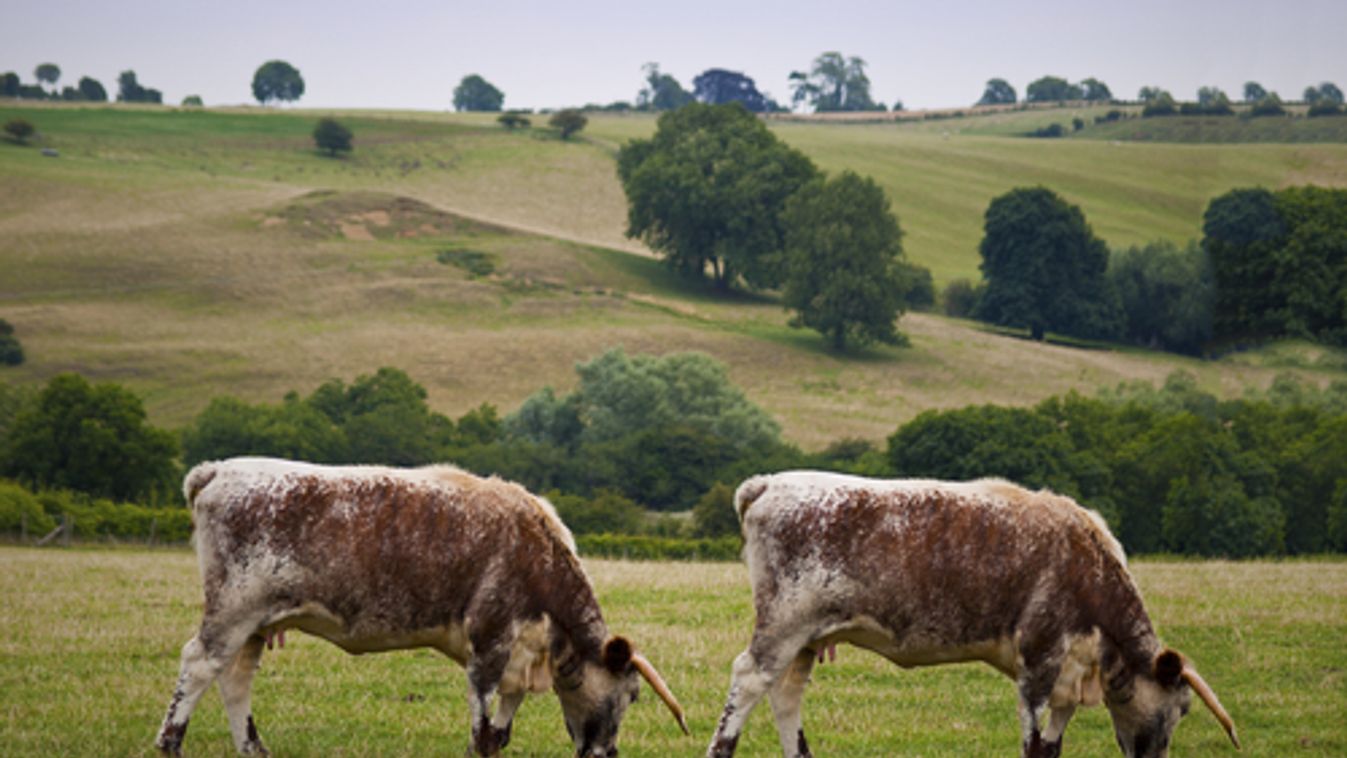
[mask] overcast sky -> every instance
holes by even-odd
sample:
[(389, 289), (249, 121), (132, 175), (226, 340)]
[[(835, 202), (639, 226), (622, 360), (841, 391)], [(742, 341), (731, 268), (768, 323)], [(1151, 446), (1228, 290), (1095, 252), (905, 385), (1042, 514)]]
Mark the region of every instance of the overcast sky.
[(249, 102), (251, 75), (262, 62), (278, 57), (299, 68), (308, 88), (299, 106), (450, 110), (453, 89), (463, 76), (477, 72), (506, 93), (506, 108), (537, 108), (633, 100), (642, 86), (642, 64), (656, 62), (690, 90), (692, 77), (712, 66), (740, 71), (755, 79), (759, 89), (785, 104), (789, 99), (787, 77), (827, 50), (865, 59), (875, 100), (918, 108), (962, 106), (978, 100), (989, 77), (1006, 78), (1023, 98), (1027, 83), (1048, 73), (1076, 82), (1092, 75), (1109, 85), (1115, 96), (1133, 98), (1142, 85), (1157, 85), (1190, 100), (1199, 86), (1215, 85), (1239, 100), (1245, 81), (1253, 80), (1289, 99), (1298, 99), (1306, 85), (1328, 80), (1347, 90), (1347, 0), (1123, 0), (1059, 2), (863, 1), (859, 2), (695, 0), (656, 3), (618, 0), (433, 2), (429, 0), (231, 0), (6, 0), (0, 15), (0, 71), (15, 71), (28, 84), (38, 63), (55, 62), (62, 70), (61, 86), (87, 75), (100, 80), (114, 97), (118, 72), (134, 69), (142, 86), (160, 89), (169, 104), (196, 93), (210, 106)]

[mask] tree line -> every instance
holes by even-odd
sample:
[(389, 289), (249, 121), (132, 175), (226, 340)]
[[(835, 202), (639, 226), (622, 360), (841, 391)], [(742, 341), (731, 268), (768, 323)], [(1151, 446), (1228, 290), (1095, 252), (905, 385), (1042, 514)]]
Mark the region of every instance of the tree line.
[[(11, 71), (0, 75), (0, 97), (36, 100), (58, 100), (72, 102), (107, 102), (109, 98), (108, 92), (100, 81), (88, 76), (81, 77), (75, 86), (68, 85), (58, 91), (56, 86), (62, 74), (60, 67), (52, 63), (45, 63), (37, 66), (34, 73), (37, 83), (23, 84), (19, 75)], [(119, 74), (116, 101), (121, 102), (162, 103), (162, 94), (159, 90), (141, 86), (134, 71), (128, 70)]]
[[(449, 461), (482, 475), (498, 474), (547, 495), (577, 535), (627, 535), (587, 542), (606, 554), (732, 556), (738, 525), (731, 503), (733, 485), (755, 472), (814, 467), (873, 476), (966, 479), (994, 476), (1067, 494), (1102, 514), (1131, 553), (1242, 557), (1347, 551), (1347, 381), (1320, 387), (1284, 374), (1267, 389), (1225, 401), (1199, 388), (1192, 375), (1176, 372), (1161, 386), (1129, 381), (1089, 396), (1071, 392), (1029, 407), (977, 406), (923, 413), (895, 430), (882, 449), (865, 440), (843, 439), (811, 453), (783, 441), (776, 423), (729, 382), (724, 366), (703, 354), (629, 355), (615, 349), (577, 366), (579, 385), (565, 396), (544, 387), (506, 416), (485, 404), (453, 420), (428, 408), (425, 389), (400, 370), (386, 367), (349, 383), (331, 379), (303, 397), (294, 391), (274, 405), (218, 396), (178, 434), (149, 426), (136, 395), (114, 384), (93, 385), (73, 374), (57, 376), (39, 391), (0, 385), (0, 474), (23, 486), (0, 484), (0, 532), (44, 528), (62, 512), (76, 512), (87, 534), (135, 536), (138, 529), (183, 530), (185, 525), (153, 507), (178, 504), (178, 482), (187, 465), (234, 455), (272, 455), (320, 462), (410, 465)], [(657, 514), (690, 510), (692, 519), (662, 518)]]
[[(1233, 115), (1232, 100), (1218, 86), (1199, 87), (1194, 101), (1180, 103), (1166, 89), (1148, 85), (1140, 88), (1135, 99), (1143, 105), (1143, 116), (1190, 115)], [(1116, 102), (1113, 93), (1105, 83), (1092, 77), (1073, 84), (1060, 76), (1046, 75), (1030, 83), (1026, 89), (1024, 103), (1045, 103), (1075, 101), (1098, 102)], [(1308, 116), (1333, 115), (1343, 113), (1344, 93), (1335, 83), (1324, 81), (1317, 85), (1308, 85), (1303, 92), (1302, 101), (1310, 106)], [(1249, 106), (1249, 113), (1254, 116), (1285, 115), (1282, 100), (1276, 92), (1266, 90), (1259, 82), (1249, 81), (1243, 87), (1243, 102)], [(1019, 102), (1017, 90), (1003, 78), (993, 78), (987, 81), (977, 105), (1012, 105)]]

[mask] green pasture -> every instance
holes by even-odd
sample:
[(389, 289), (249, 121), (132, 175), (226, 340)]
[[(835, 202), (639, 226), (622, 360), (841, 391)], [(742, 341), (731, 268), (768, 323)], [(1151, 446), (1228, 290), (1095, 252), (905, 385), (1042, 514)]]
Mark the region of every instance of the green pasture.
[[(3, 373), (0, 382), (41, 383), (62, 370), (124, 384), (143, 396), (154, 424), (185, 425), (217, 394), (276, 403), (286, 394), (396, 365), (426, 387), (433, 409), (455, 416), (488, 401), (507, 413), (543, 385), (570, 390), (576, 364), (618, 345), (630, 352), (704, 351), (728, 364), (731, 379), (782, 423), (787, 438), (812, 450), (844, 436), (880, 440), (922, 410), (979, 403), (1026, 404), (1074, 389), (1089, 392), (1127, 380), (1161, 381), (1176, 368), (1193, 372), (1204, 387), (1227, 397), (1270, 382), (1277, 371), (1292, 370), (1319, 382), (1342, 378), (1343, 354), (1297, 344), (1210, 362), (1129, 349), (1082, 349), (1035, 343), (941, 316), (908, 313), (899, 323), (911, 345), (836, 356), (815, 333), (788, 327), (789, 316), (771, 296), (721, 296), (676, 277), (624, 235), (625, 201), (614, 173), (613, 152), (626, 140), (654, 130), (649, 115), (595, 115), (579, 141), (563, 142), (544, 129), (507, 133), (491, 116), (392, 112), (338, 112), (356, 134), (354, 155), (334, 160), (317, 154), (308, 139), (318, 111), (4, 105), (0, 122), (19, 115), (37, 124), (42, 138), (27, 148), (0, 140), (0, 316), (14, 325), (28, 361)], [(938, 281), (975, 274), (981, 215), (991, 197), (1017, 184), (1046, 183), (1084, 207), (1095, 227), (1115, 244), (1196, 236), (1207, 198), (1239, 184), (1347, 183), (1347, 145), (1158, 145), (940, 134), (911, 125), (782, 124), (773, 127), (830, 171), (850, 167), (884, 183), (903, 226), (910, 255), (933, 268)], [(492, 262), (493, 272), (483, 277), (442, 261), (464, 253)]]
[[(201, 598), (195, 558), (185, 549), (105, 549), (43, 550), (4, 547), (0, 549), (0, 737), (8, 755), (148, 756), (176, 676), (178, 652), (199, 619)], [(1142, 560), (1132, 567), (1163, 639), (1191, 656), (1234, 717), (1248, 756), (1340, 756), (1347, 752), (1345, 671), (1347, 666), (1347, 564), (1340, 562), (1178, 562)], [(254, 713), (263, 738), (276, 756), (461, 755), (468, 741), (465, 676), (455, 664), (428, 650), (351, 657), (325, 642), (295, 632), (284, 649), (267, 653), (254, 687)], [(661, 670), (687, 710), (693, 736), (683, 737), (653, 693), (646, 691), (623, 723), (622, 755), (657, 757), (702, 755), (723, 703), (732, 658), (747, 644), (752, 609), (744, 569), (740, 564), (670, 564), (591, 561), (587, 563), (612, 630), (629, 635)], [(901, 670), (870, 654), (843, 647), (836, 663), (818, 667), (804, 704), (805, 725), (817, 755), (886, 756), (1010, 755), (1018, 750), (1012, 683), (982, 664)], [(507, 756), (570, 756), (556, 699), (547, 694), (525, 702)], [(218, 689), (204, 697), (188, 733), (186, 751), (195, 756), (233, 755)], [(1175, 733), (1176, 756), (1234, 756), (1216, 720), (1197, 704)], [(1080, 712), (1065, 735), (1071, 755), (1116, 756), (1107, 714), (1098, 707)], [(780, 755), (766, 702), (753, 715), (739, 753), (748, 757)]]

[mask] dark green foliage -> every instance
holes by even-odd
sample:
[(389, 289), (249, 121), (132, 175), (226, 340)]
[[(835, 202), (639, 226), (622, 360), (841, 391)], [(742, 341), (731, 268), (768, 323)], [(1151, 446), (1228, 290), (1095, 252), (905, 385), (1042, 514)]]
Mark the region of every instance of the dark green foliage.
[(1245, 83), (1243, 90), (1243, 100), (1247, 103), (1254, 103), (1262, 99), (1267, 95), (1267, 91), (1258, 82), (1250, 81)]
[(325, 150), (330, 157), (336, 157), (338, 152), (351, 152), (353, 135), (349, 129), (334, 119), (330, 118), (321, 118), (315, 128), (312, 135), (316, 146), (321, 150)]
[(554, 113), (549, 120), (549, 126), (559, 131), (562, 139), (568, 139), (574, 134), (582, 130), (588, 123), (587, 117), (577, 110), (571, 109), (566, 109)]
[(17, 74), (11, 71), (0, 75), (0, 97), (6, 97), (15, 98), (19, 97), (21, 84), (20, 79)]
[(1085, 93), (1081, 86), (1069, 84), (1066, 80), (1055, 76), (1045, 76), (1030, 83), (1026, 89), (1026, 102), (1033, 103), (1084, 99)]
[(0, 319), (0, 365), (15, 366), (22, 364), (25, 359), (24, 352), (11, 324), (4, 319)]
[(689, 561), (737, 561), (740, 557), (741, 543), (738, 537), (723, 537), (716, 539), (684, 539), (639, 535), (585, 535), (577, 537), (578, 550), (582, 556), (632, 560)]
[(1162, 116), (1171, 116), (1178, 113), (1178, 108), (1172, 96), (1167, 91), (1160, 91), (1147, 100), (1142, 112), (1142, 118)]
[(29, 486), (67, 488), (99, 497), (109, 497), (126, 500), (159, 498), (175, 489), (177, 445), (171, 435), (148, 425), (140, 398), (114, 383), (92, 386), (79, 375), (62, 374), (53, 378), (31, 403), (18, 412), (0, 449), (0, 474), (16, 478)]
[(774, 104), (758, 91), (753, 79), (741, 73), (713, 67), (703, 72), (693, 79), (694, 90), (693, 95), (698, 102), (714, 105), (738, 102), (750, 111), (757, 113), (775, 110)]
[(33, 135), (36, 130), (32, 123), (23, 118), (14, 118), (6, 122), (4, 126), (5, 133), (15, 142), (19, 144), (26, 144), (27, 139)]
[(1322, 99), (1311, 105), (1307, 112), (1307, 117), (1339, 116), (1344, 114), (1344, 109), (1341, 104), (1326, 99)]
[(1036, 129), (1028, 134), (1028, 136), (1039, 138), (1058, 138), (1064, 136), (1066, 132), (1065, 128), (1059, 123), (1055, 123)]
[(1082, 81), (1078, 86), (1081, 91), (1083, 99), (1093, 102), (1107, 102), (1113, 99), (1110, 88), (1103, 82), (1095, 78), (1091, 77)]
[(1281, 100), (1275, 91), (1267, 94), (1253, 104), (1249, 111), (1249, 115), (1253, 117), (1280, 116), (1285, 116), (1286, 112)]
[(933, 277), (930, 270), (918, 264), (900, 259), (897, 265), (904, 288), (904, 300), (907, 307), (913, 311), (926, 312), (933, 311), (936, 303), (936, 293)]
[(592, 499), (550, 491), (545, 497), (553, 504), (562, 520), (574, 535), (607, 534), (635, 534), (640, 532), (644, 519), (644, 510), (634, 502), (618, 493), (602, 489)]
[(975, 285), (967, 279), (962, 278), (951, 281), (946, 287), (943, 297), (943, 310), (946, 315), (962, 318), (972, 317), (976, 310), (978, 301), (986, 289), (984, 285)]
[(526, 116), (517, 112), (506, 112), (497, 118), (497, 122), (509, 130), (513, 130), (519, 128), (528, 128), (532, 125), (530, 119)]
[(26, 530), (29, 541), (39, 539), (66, 520), (74, 526), (74, 536), (81, 540), (152, 540), (157, 543), (186, 543), (190, 537), (192, 529), (191, 512), (183, 507), (152, 507), (103, 499), (65, 490), (44, 490), (33, 492), (16, 484), (0, 481), (0, 534), (15, 536)]
[(135, 71), (128, 70), (121, 73), (118, 80), (119, 90), (117, 101), (121, 102), (162, 103), (162, 94), (156, 89), (146, 88), (139, 84)]
[(661, 111), (674, 110), (695, 101), (693, 95), (685, 90), (673, 76), (661, 73), (658, 64), (651, 62), (642, 67), (646, 77), (646, 87), (638, 92), (636, 109)]
[(1139, 248), (1135, 246), (1111, 254), (1108, 275), (1113, 290), (1117, 292), (1124, 317), (1123, 339), (1141, 346), (1192, 355), (1200, 355), (1212, 337), (1212, 317), (1215, 289), (1205, 251), (1194, 242), (1182, 250), (1169, 241), (1158, 241)]
[(453, 94), (453, 104), (455, 109), (459, 111), (480, 111), (493, 112), (502, 110), (505, 95), (493, 85), (477, 74), (471, 74), (464, 77), (455, 88)]
[(270, 60), (261, 65), (255, 72), (251, 86), (254, 98), (263, 106), (272, 101), (291, 102), (299, 100), (305, 92), (305, 83), (299, 71), (285, 60)]
[(1014, 104), (1017, 100), (1017, 94), (1015, 90), (1006, 80), (999, 78), (995, 78), (988, 80), (982, 97), (978, 100), (977, 105)]
[(56, 64), (48, 63), (44, 63), (37, 66), (34, 73), (37, 80), (42, 83), (54, 87), (61, 75), (61, 70)]
[(1069, 493), (1071, 481), (1061, 466), (1071, 450), (1070, 440), (1051, 420), (1031, 410), (987, 405), (942, 412), (926, 411), (899, 429), (888, 441), (889, 462), (895, 475), (906, 477), (928, 477), (963, 480), (987, 476), (997, 476), (1031, 487), (1050, 486)]
[(740, 526), (733, 500), (734, 488), (718, 481), (698, 500), (692, 511), (693, 525), (693, 533), (695, 537), (711, 538), (740, 535)]
[(103, 85), (98, 80), (85, 76), (80, 79), (78, 83), (78, 90), (83, 100), (94, 102), (105, 102), (109, 99), (107, 93)]
[(865, 73), (866, 62), (858, 57), (846, 58), (838, 52), (825, 52), (815, 59), (808, 74), (797, 71), (789, 75), (793, 104), (807, 103), (816, 112), (856, 111), (883, 111), (885, 106), (872, 100), (870, 92), (870, 82)]
[(52, 97), (48, 92), (39, 85), (34, 84), (30, 85), (26, 84), (20, 84), (17, 95), (20, 99), (33, 100), (46, 100)]
[(787, 268), (782, 304), (796, 313), (791, 326), (811, 328), (825, 336), (835, 350), (844, 350), (848, 344), (865, 345), (875, 341), (895, 345), (902, 341), (894, 323), (904, 310), (907, 285), (902, 267), (901, 232), (883, 190), (870, 179), (846, 170), (835, 178), (810, 182), (789, 198), (783, 214)]
[(1314, 102), (1328, 102), (1340, 105), (1344, 104), (1344, 93), (1338, 86), (1331, 82), (1322, 82), (1317, 89), (1317, 96)]
[(1094, 236), (1081, 211), (1046, 188), (1018, 188), (993, 200), (986, 213), (985, 235), (980, 248), (986, 290), (979, 299), (975, 317), (994, 324), (1028, 329), (1034, 339), (1043, 339), (1047, 331), (1085, 338), (1109, 338), (1117, 333), (1121, 317), (1116, 297), (1105, 276), (1109, 253), (1103, 241)]
[(199, 95), (189, 95), (184, 97), (181, 103), (182, 107), (203, 107), (204, 103), (202, 99)]
[(703, 277), (709, 268), (717, 287), (730, 288), (742, 279), (749, 287), (766, 288), (781, 284), (784, 266), (779, 254), (783, 244), (782, 211), (788, 196), (819, 173), (809, 158), (778, 140), (759, 119), (737, 104), (711, 106), (694, 103), (661, 115), (655, 135), (647, 140), (632, 140), (618, 152), (618, 173), (629, 203), (627, 236), (642, 239), (677, 271), (692, 277)]
[(1085, 121), (1082, 118), (1076, 117), (1072, 119), (1072, 125), (1073, 131), (1080, 131), (1084, 129), (1086, 125)]
[(465, 249), (450, 249), (439, 252), (436, 257), (437, 261), (443, 264), (451, 265), (464, 270), (474, 277), (481, 277), (488, 276), (495, 271), (493, 256), (483, 252)]
[(1204, 246), (1210, 258), (1216, 286), (1214, 326), (1217, 340), (1235, 344), (1286, 335), (1304, 337), (1347, 346), (1347, 191), (1304, 187), (1283, 189), (1275, 194), (1265, 189), (1234, 190), (1211, 201), (1204, 217)]

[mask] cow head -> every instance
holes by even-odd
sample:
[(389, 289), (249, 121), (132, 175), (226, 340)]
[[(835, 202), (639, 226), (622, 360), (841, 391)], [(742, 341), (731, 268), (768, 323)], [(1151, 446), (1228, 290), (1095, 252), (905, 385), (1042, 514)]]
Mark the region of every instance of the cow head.
[(554, 686), (560, 701), (567, 729), (575, 745), (577, 758), (613, 758), (618, 755), (617, 744), (618, 729), (627, 709), (639, 694), (641, 677), (646, 679), (672, 712), (684, 733), (688, 731), (681, 708), (653, 666), (642, 656), (634, 651), (629, 641), (622, 637), (611, 637), (604, 644), (597, 660), (585, 660), (573, 655), (563, 657), (557, 667)]
[(1192, 693), (1197, 693), (1223, 726), (1236, 749), (1241, 748), (1232, 721), (1210, 688), (1192, 666), (1176, 651), (1165, 649), (1155, 656), (1149, 670), (1125, 680), (1113, 679), (1105, 694), (1105, 700), (1112, 718), (1118, 744), (1127, 758), (1167, 758), (1172, 731), (1189, 709)]

